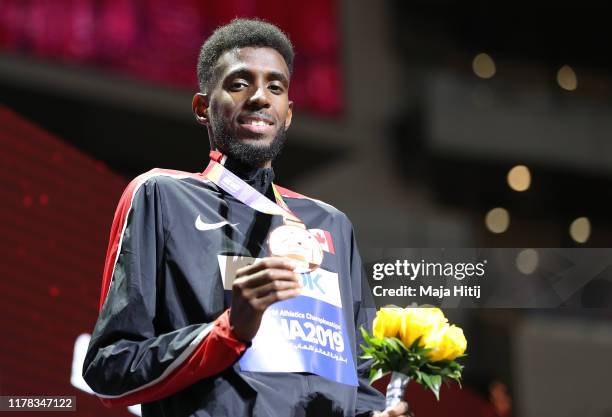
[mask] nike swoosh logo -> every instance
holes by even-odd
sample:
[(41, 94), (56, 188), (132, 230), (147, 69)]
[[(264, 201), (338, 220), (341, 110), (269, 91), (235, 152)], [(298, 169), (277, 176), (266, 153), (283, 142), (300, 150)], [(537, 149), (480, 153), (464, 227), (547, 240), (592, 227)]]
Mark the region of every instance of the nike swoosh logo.
[(227, 225), (234, 227), (238, 225), (238, 223), (232, 224), (226, 221), (222, 221), (217, 223), (206, 223), (201, 219), (199, 215), (196, 219), (195, 224), (196, 229), (200, 230), (201, 231), (205, 231), (217, 229)]

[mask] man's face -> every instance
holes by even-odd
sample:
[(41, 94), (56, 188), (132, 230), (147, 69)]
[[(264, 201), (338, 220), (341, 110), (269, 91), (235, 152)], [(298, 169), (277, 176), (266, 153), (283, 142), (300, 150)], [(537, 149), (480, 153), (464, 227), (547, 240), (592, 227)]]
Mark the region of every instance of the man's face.
[(207, 121), (212, 144), (221, 151), (251, 166), (261, 166), (268, 165), (280, 151), (285, 138), (285, 132), (291, 123), (292, 111), (292, 102), (288, 100), (289, 70), (282, 56), (275, 49), (264, 47), (246, 47), (226, 52), (219, 59), (213, 73), (213, 81), (207, 95)]

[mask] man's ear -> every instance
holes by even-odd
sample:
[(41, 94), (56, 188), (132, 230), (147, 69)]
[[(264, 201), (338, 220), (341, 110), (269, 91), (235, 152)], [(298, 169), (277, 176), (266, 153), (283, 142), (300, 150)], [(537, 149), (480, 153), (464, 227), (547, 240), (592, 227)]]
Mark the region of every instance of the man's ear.
[(209, 121), (207, 110), (209, 104), (208, 95), (204, 93), (196, 93), (193, 98), (192, 103), (192, 107), (195, 119), (200, 124), (204, 125), (208, 125)]
[(291, 101), (288, 102), (289, 105), (286, 119), (285, 120), (285, 131), (288, 130), (288, 129), (291, 124), (292, 116), (293, 102)]

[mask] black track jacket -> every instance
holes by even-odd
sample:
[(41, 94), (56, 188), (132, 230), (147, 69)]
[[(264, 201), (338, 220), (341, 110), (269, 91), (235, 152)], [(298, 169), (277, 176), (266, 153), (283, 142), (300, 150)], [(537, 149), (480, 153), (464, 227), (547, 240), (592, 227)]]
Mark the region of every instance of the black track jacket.
[[(368, 416), (371, 411), (384, 409), (384, 397), (367, 383), (368, 368), (359, 358), (360, 325), (370, 328), (375, 310), (365, 307), (362, 298), (370, 295), (362, 287), (362, 267), (351, 224), (344, 214), (331, 206), (277, 186), (289, 208), (311, 229), (316, 229), (326, 250), (322, 268), (339, 274), (343, 311), (353, 356), (358, 365), (359, 387), (340, 384), (313, 374), (301, 373), (261, 373), (240, 371), (238, 360), (248, 346), (233, 336), (228, 319), (229, 297), (221, 278), (218, 255), (241, 255), (256, 258), (269, 256), (266, 241), (269, 231), (282, 223), (281, 217), (262, 214), (243, 204), (208, 181), (199, 173), (155, 169), (138, 177), (128, 185), (119, 203), (112, 226), (103, 279), (99, 314), (84, 363), (83, 378), (107, 406), (142, 403), (142, 416), (203, 417), (230, 417)], [(225, 166), (274, 201), (271, 186), (274, 174), (272, 169), (248, 169), (229, 158)]]

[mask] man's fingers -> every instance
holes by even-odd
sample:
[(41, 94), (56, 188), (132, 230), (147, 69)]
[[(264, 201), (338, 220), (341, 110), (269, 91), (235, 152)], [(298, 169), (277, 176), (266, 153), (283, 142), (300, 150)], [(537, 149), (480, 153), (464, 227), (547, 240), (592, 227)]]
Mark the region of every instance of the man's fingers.
[(248, 276), (237, 278), (234, 284), (244, 290), (251, 289), (266, 285), (275, 281), (286, 281), (295, 283), (299, 283), (299, 275), (291, 270), (283, 269), (265, 269)]
[(412, 416), (414, 415), (410, 412), (408, 403), (404, 401), (401, 401), (392, 407), (388, 407), (384, 412), (380, 414), (380, 417), (397, 417)]
[(285, 290), (292, 289), (297, 289), (301, 288), (301, 284), (297, 281), (289, 280), (275, 280), (268, 283), (257, 287), (246, 290), (247, 293), (244, 295), (248, 298), (262, 298), (272, 292)]
[(278, 301), (282, 301), (288, 299), (296, 297), (300, 294), (300, 289), (288, 289), (286, 290), (274, 291), (263, 297), (258, 299), (257, 301), (262, 309), (266, 308), (272, 304)]
[(253, 312), (262, 312), (270, 305), (275, 302), (295, 297), (299, 295), (301, 286), (300, 275), (294, 271), (296, 266), (294, 261), (287, 258), (277, 257), (268, 257), (255, 264), (237, 270), (236, 279), (233, 284), (234, 302), (236, 303), (236, 307), (240, 305), (249, 305)]
[(264, 258), (259, 262), (254, 263), (238, 269), (236, 272), (236, 276), (238, 277), (251, 275), (259, 271), (267, 269), (280, 269), (293, 270), (297, 267), (295, 261), (285, 257), (268, 257)]

